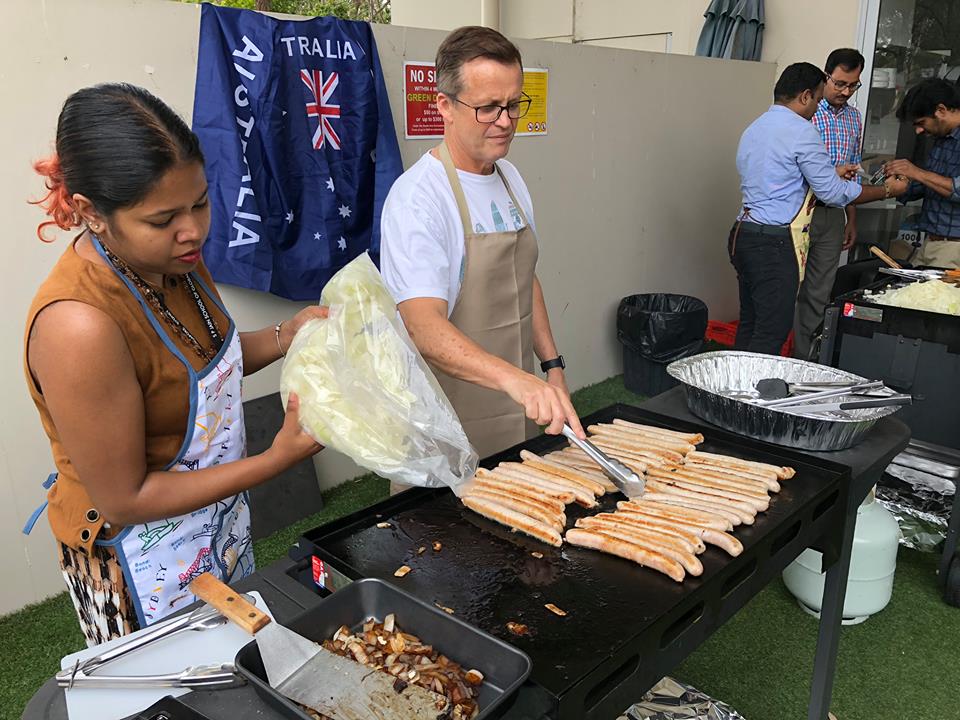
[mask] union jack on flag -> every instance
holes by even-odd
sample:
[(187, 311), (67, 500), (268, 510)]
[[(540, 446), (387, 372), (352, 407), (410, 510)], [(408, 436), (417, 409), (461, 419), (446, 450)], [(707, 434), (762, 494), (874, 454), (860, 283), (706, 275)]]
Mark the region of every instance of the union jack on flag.
[(313, 101), (306, 104), (307, 117), (318, 117), (318, 125), (312, 139), (314, 149), (322, 149), (327, 139), (333, 148), (339, 150), (341, 146), (341, 141), (330, 121), (333, 117), (339, 119), (341, 115), (340, 106), (329, 102), (334, 91), (339, 83), (339, 74), (335, 72), (330, 73), (325, 82), (321, 70), (312, 70), (300, 69), (300, 78), (310, 91)]

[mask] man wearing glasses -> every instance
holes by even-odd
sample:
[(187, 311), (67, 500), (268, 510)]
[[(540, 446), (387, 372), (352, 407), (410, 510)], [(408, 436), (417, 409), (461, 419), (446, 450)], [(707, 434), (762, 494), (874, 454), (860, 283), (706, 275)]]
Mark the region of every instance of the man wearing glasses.
[[(828, 206), (818, 198), (810, 224), (810, 240), (804, 277), (798, 292), (794, 328), (794, 356), (803, 359), (809, 358), (814, 333), (822, 320), (825, 307), (829, 301), (842, 251), (850, 249), (857, 240), (856, 206), (852, 204), (845, 208)], [(861, 159), (862, 117), (859, 111), (848, 103), (861, 86), (860, 77), (864, 67), (864, 58), (856, 49), (842, 48), (830, 52), (825, 65), (825, 82), (823, 96), (812, 119), (824, 142), (832, 164), (836, 167), (847, 165), (859, 166)]]
[[(538, 255), (531, 197), (517, 169), (505, 160), (519, 120), (529, 111), (530, 99), (522, 91), (522, 63), (519, 50), (500, 33), (485, 27), (463, 27), (451, 33), (439, 47), (436, 60), (438, 110), (444, 122), (444, 142), (424, 155), (395, 182), (385, 202), (381, 222), (381, 270), (412, 339), (431, 366), (478, 453), (484, 457), (521, 442), (537, 432), (537, 425), (547, 425), (547, 433), (559, 433), (565, 421), (582, 437), (582, 428), (571, 403), (564, 375), (564, 361), (557, 351), (535, 269)], [(534, 352), (547, 379), (534, 376)]]

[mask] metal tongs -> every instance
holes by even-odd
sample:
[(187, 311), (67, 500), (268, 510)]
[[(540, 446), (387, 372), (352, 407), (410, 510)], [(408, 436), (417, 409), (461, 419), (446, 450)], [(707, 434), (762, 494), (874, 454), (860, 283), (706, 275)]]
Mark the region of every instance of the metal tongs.
[(772, 400), (756, 400), (753, 404), (768, 408), (781, 408), (799, 405), (806, 405), (822, 399), (855, 395), (882, 389), (885, 385), (880, 381), (871, 381), (834, 389), (830, 389)]
[(641, 497), (645, 489), (645, 481), (618, 460), (607, 455), (588, 440), (579, 438), (569, 425), (564, 423), (562, 432), (565, 436), (599, 465), (604, 472), (624, 495), (629, 499)]
[[(109, 663), (161, 640), (172, 637), (186, 631), (200, 631), (214, 628), (226, 623), (227, 619), (214, 607), (204, 605), (191, 613), (178, 616), (157, 624), (148, 632), (131, 639), (84, 661), (77, 660), (74, 665), (59, 672), (55, 676), (58, 686), (69, 689), (80, 686), (87, 687), (120, 687), (124, 688), (183, 687), (213, 689), (231, 687), (243, 684), (243, 679), (237, 674), (234, 663), (227, 663), (191, 666), (177, 672), (152, 675), (117, 675), (93, 674)], [(250, 602), (254, 602), (253, 598), (245, 596)]]

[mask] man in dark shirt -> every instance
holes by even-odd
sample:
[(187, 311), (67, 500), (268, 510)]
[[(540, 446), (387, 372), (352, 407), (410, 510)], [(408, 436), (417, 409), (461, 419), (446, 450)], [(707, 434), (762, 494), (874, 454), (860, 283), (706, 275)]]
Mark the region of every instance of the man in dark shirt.
[(925, 133), (936, 138), (923, 170), (904, 158), (890, 161), (883, 167), (888, 175), (903, 175), (911, 181), (907, 193), (900, 197), (901, 203), (922, 198), (923, 202), (917, 229), (926, 233), (926, 241), (912, 260), (914, 265), (944, 268), (960, 268), (960, 93), (955, 85), (942, 79), (928, 79), (909, 89), (897, 112), (899, 119), (913, 124), (918, 134)]

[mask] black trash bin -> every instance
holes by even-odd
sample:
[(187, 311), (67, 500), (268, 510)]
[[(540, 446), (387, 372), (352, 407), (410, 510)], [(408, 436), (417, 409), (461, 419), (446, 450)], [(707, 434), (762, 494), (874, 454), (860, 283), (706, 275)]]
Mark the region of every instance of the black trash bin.
[(617, 334), (623, 348), (624, 382), (627, 389), (640, 395), (653, 396), (664, 392), (678, 383), (666, 373), (666, 365), (672, 361), (698, 353), (703, 345), (708, 319), (708, 309), (704, 302), (692, 296), (659, 293), (631, 295), (620, 300), (617, 318)]

